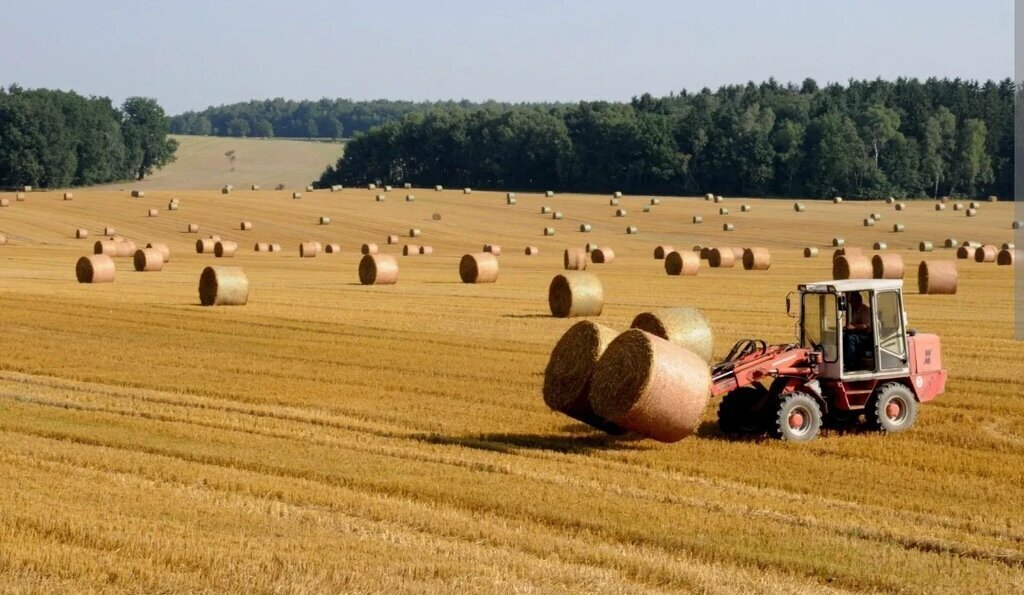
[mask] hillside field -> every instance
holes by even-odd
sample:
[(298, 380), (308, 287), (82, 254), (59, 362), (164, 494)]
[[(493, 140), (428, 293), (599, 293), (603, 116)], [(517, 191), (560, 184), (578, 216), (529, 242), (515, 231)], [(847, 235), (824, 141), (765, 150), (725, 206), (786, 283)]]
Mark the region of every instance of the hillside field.
[[(283, 139), (240, 138), (203, 136), (169, 135), (179, 143), (175, 161), (141, 181), (130, 181), (105, 185), (102, 189), (117, 190), (125, 188), (138, 188), (146, 191), (157, 190), (198, 190), (216, 188), (230, 183), (238, 188), (248, 188), (254, 183), (266, 190), (272, 190), (280, 183), (290, 190), (301, 189), (318, 179), (328, 165), (333, 165), (343, 153), (344, 145), (339, 143)], [(229, 151), (235, 151), (234, 163), (224, 154)]]
[[(369, 190), (317, 191), (292, 200), (290, 190), (335, 158), (340, 146), (308, 143), (310, 173), (247, 152), (249, 147), (289, 142), (196, 138), (177, 163), (141, 185), (76, 193), (70, 202), (57, 193), (35, 193), (0, 210), (0, 323), (3, 329), (0, 390), (0, 581), (5, 591), (484, 592), (894, 592), (1007, 593), (1024, 585), (1024, 344), (1014, 341), (1014, 268), (958, 260), (960, 283), (956, 296), (917, 295), (918, 241), (934, 241), (933, 260), (956, 258), (941, 246), (947, 237), (993, 244), (1013, 241), (1013, 203), (982, 203), (977, 218), (915, 200), (902, 213), (883, 203), (805, 201), (807, 212), (794, 213), (792, 201), (729, 199), (721, 206), (698, 198), (665, 198), (645, 214), (650, 197), (625, 196), (617, 208), (604, 196), (519, 194), (517, 206), (506, 206), (504, 193), (395, 189), (380, 203)], [(728, 439), (718, 432), (712, 398), (698, 433), (675, 444), (605, 436), (546, 408), (540, 392), (550, 348), (575, 319), (554, 319), (548, 311), (547, 285), (562, 269), (562, 249), (590, 242), (615, 248), (615, 263), (590, 266), (602, 279), (606, 302), (600, 323), (623, 331), (638, 312), (684, 304), (701, 308), (713, 323), (718, 359), (740, 338), (794, 341), (795, 329), (783, 302), (799, 283), (830, 279), (833, 236), (859, 247), (882, 241), (907, 261), (906, 304), (911, 327), (942, 336), (948, 392), (920, 408), (917, 428), (901, 435), (827, 432), (808, 444)], [(77, 284), (74, 267), (108, 225), (137, 242), (166, 241), (173, 254), (162, 273), (135, 273), (129, 259), (118, 259), (114, 284)], [(651, 251), (659, 245), (765, 246), (773, 253), (769, 272), (702, 268), (698, 277), (668, 277)], [(401, 245), (385, 245), (387, 233), (435, 249), (432, 256), (399, 257), (400, 279), (395, 286), (360, 286), (357, 274), (360, 244), (375, 241), (384, 253), (401, 254)], [(213, 263), (244, 267), (251, 283), (249, 305), (201, 308), (196, 287), (202, 269)], [(467, 286), (459, 281), (458, 259), (488, 242), (504, 247), (496, 284)], [(212, 233), (240, 242), (240, 254), (224, 262), (194, 252), (195, 241)], [(300, 259), (297, 245), (304, 240), (339, 243), (343, 252)], [(224, 166), (227, 148), (238, 150), (237, 177), (189, 160)], [(255, 253), (255, 242), (280, 242), (283, 253)], [(539, 213), (543, 204), (565, 213), (559, 222)], [(871, 212), (883, 214), (876, 228), (861, 226)], [(821, 247), (819, 258), (803, 259), (803, 246)], [(240, 188), (227, 196), (215, 190), (229, 182)], [(73, 239), (79, 226), (92, 232), (88, 240)], [(133, 187), (146, 189), (145, 199), (129, 198)]]

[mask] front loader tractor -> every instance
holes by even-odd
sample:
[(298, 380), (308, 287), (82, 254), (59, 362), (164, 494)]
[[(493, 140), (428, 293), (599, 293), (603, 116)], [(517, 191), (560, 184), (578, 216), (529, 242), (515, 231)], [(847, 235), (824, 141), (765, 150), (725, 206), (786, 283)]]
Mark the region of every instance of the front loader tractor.
[(711, 394), (722, 397), (718, 414), (720, 430), (730, 434), (769, 434), (788, 441), (808, 441), (817, 436), (823, 425), (838, 428), (851, 427), (863, 416), (868, 427), (884, 432), (900, 432), (911, 428), (915, 421), (919, 403), (930, 401), (943, 392), (948, 374), (942, 366), (940, 339), (935, 335), (918, 333), (907, 328), (901, 280), (841, 280), (800, 285), (795, 293), (799, 300), (797, 314), (793, 314), (792, 294), (786, 299), (788, 313), (798, 319), (797, 343), (771, 346), (760, 340), (740, 340), (725, 360), (713, 366)]

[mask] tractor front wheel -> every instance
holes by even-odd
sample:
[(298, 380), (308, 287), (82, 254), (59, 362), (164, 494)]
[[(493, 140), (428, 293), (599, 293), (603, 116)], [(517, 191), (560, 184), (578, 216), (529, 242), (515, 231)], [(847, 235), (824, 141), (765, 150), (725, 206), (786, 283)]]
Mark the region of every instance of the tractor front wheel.
[(752, 435), (762, 433), (766, 431), (765, 415), (762, 406), (767, 394), (763, 388), (743, 387), (727, 393), (723, 398), (718, 409), (718, 422), (720, 431), (729, 434), (741, 434)]
[(820, 431), (822, 420), (821, 410), (817, 401), (809, 394), (797, 390), (780, 396), (778, 402), (771, 430), (774, 436), (783, 440), (795, 442), (804, 442), (814, 439)]
[(869, 425), (874, 429), (889, 433), (903, 432), (913, 426), (916, 420), (917, 410), (917, 402), (913, 394), (908, 387), (900, 383), (888, 383), (880, 387), (869, 403), (866, 412)]

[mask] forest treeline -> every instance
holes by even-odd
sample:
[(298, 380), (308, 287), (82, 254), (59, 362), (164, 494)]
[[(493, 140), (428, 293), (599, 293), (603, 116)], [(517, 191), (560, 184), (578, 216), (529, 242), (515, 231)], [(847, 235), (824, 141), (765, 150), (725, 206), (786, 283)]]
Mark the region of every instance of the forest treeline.
[(322, 174), (319, 185), (359, 185), (374, 181), (411, 182), (418, 185), (593, 192), (621, 191), (639, 194), (703, 194), (707, 192), (741, 196), (895, 197), (1012, 195), (1015, 84), (1010, 80), (983, 82), (930, 79), (867, 80), (823, 86), (808, 78), (799, 85), (783, 85), (773, 80), (656, 98), (646, 94), (628, 103), (586, 102), (569, 105), (452, 105), (416, 110), (357, 135), (347, 146), (344, 157)]
[(177, 142), (167, 138), (169, 122), (164, 110), (153, 99), (138, 97), (128, 98), (120, 108), (115, 108), (110, 99), (103, 97), (84, 97), (73, 92), (41, 89), (25, 90), (15, 84), (6, 89), (0, 87), (0, 187), (15, 188), (27, 185), (43, 188), (55, 188), (96, 184), (135, 178), (140, 179), (173, 160)]

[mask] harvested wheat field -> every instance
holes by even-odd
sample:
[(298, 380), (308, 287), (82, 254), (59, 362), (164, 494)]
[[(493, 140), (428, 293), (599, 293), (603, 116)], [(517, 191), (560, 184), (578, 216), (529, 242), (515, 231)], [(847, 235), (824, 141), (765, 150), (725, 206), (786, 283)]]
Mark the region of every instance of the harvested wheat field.
[[(505, 192), (418, 189), (416, 201), (375, 202), (376, 190), (306, 191), (298, 202), (267, 179), (220, 178), (201, 190), (159, 191), (156, 176), (141, 199), (120, 191), (34, 192), (0, 214), (0, 315), (4, 344), (0, 376), (0, 582), (9, 591), (211, 591), (794, 592), (1010, 592), (1024, 583), (1024, 345), (1013, 340), (1013, 267), (957, 259), (946, 237), (992, 246), (1014, 241), (1012, 203), (984, 203), (974, 217), (917, 205), (886, 215), (886, 226), (862, 226), (883, 202), (805, 200), (797, 213), (791, 200), (746, 200), (752, 211), (723, 219), (713, 201), (665, 198), (644, 213), (652, 197), (623, 196), (617, 208), (604, 196), (516, 193), (516, 205), (507, 205)], [(799, 283), (830, 279), (833, 236), (873, 257), (872, 243), (883, 242), (906, 262), (906, 305), (911, 328), (941, 335), (948, 392), (920, 408), (917, 427), (899, 435), (828, 431), (811, 443), (727, 440), (718, 430), (712, 398), (694, 435), (674, 444), (604, 434), (546, 407), (542, 394), (545, 367), (555, 342), (579, 319), (552, 318), (546, 296), (552, 277), (563, 273), (563, 250), (588, 243), (614, 247), (615, 262), (587, 267), (603, 284), (603, 314), (589, 319), (622, 333), (640, 312), (682, 306), (701, 308), (715, 333), (714, 360), (723, 359), (737, 339), (796, 340), (783, 300)], [(105, 225), (140, 246), (159, 241), (174, 255), (159, 272), (136, 273), (129, 258), (113, 257), (118, 272), (112, 283), (78, 284), (75, 261), (92, 252), (92, 241), (74, 239), (78, 228), (100, 239)], [(202, 307), (197, 288), (204, 268), (224, 263), (196, 252), (188, 223), (240, 246), (230, 263), (249, 278), (246, 305)], [(701, 267), (697, 276), (671, 276), (651, 253), (658, 245), (768, 249), (772, 260), (768, 271)], [(955, 260), (960, 283), (956, 295), (918, 295), (915, 279), (923, 240), (935, 244), (928, 261)], [(373, 243), (397, 260), (402, 273), (395, 285), (360, 285), (360, 246)], [(504, 246), (496, 283), (462, 284), (458, 261), (487, 243)], [(415, 227), (434, 255), (407, 257), (387, 237)], [(306, 240), (341, 246), (338, 255), (300, 259), (297, 246)], [(626, 210), (639, 233), (626, 234), (616, 209)], [(254, 243), (278, 244), (282, 252), (254, 251)], [(542, 204), (564, 214), (559, 221), (541, 213)], [(803, 259), (805, 246), (822, 250), (818, 259)], [(160, 208), (179, 198), (179, 211)], [(694, 215), (716, 224), (691, 225)]]

